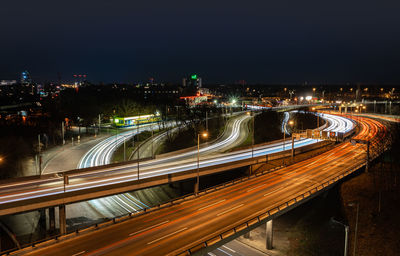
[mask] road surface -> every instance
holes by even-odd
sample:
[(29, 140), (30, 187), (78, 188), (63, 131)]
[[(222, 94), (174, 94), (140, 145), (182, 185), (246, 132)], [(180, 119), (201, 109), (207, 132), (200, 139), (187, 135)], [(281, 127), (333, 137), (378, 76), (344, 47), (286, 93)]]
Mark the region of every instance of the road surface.
[[(124, 255), (176, 255), (216, 237), (221, 233), (229, 230), (261, 214), (295, 198), (301, 200), (302, 194), (337, 176), (365, 163), (365, 145), (346, 142), (318, 156), (265, 175), (253, 178), (245, 181), (173, 206), (136, 217), (130, 220), (103, 228), (97, 231), (75, 237), (41, 249), (36, 249), (31, 255)], [(384, 126), (378, 122), (368, 119), (361, 119), (361, 132), (355, 137), (359, 139), (368, 140), (385, 135), (386, 130)]]

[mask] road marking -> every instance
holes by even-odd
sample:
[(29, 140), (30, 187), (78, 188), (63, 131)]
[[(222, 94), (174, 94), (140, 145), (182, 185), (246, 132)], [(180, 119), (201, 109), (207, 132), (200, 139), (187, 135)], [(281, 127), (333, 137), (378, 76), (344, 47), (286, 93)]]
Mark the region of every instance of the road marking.
[(229, 253), (225, 251), (220, 248), (218, 248), (218, 250), (229, 256), (234, 256)]
[(151, 229), (162, 225), (169, 222), (169, 220), (162, 222), (158, 224), (152, 226), (136, 232), (129, 234), (129, 236), (132, 236), (139, 233), (146, 231)]
[(72, 255), (72, 256), (76, 256), (84, 254), (86, 251), (82, 251), (80, 252)]
[(270, 192), (263, 195), (264, 197), (273, 193), (285, 187), (280, 187)]
[(213, 206), (222, 202), (226, 200), (227, 199), (222, 199), (224, 200), (221, 200), (212, 204), (208, 205), (198, 209), (198, 211), (202, 210), (209, 207)]
[(186, 226), (185, 228), (183, 228), (167, 235), (163, 236), (164, 237), (159, 238), (147, 243), (149, 245), (159, 241), (163, 239), (171, 236), (178, 233), (188, 229)]
[(218, 214), (216, 215), (218, 216), (222, 215), (226, 213), (236, 209), (244, 205), (245, 204), (241, 204), (239, 205), (238, 205), (225, 211)]
[(249, 192), (263, 186), (268, 185), (266, 184), (262, 184), (260, 185), (247, 190), (247, 192)]
[(237, 252), (232, 249), (224, 245), (223, 246), (223, 247), (229, 250), (234, 253), (235, 253)]
[(213, 256), (217, 256), (213, 253), (209, 252), (208, 255)]

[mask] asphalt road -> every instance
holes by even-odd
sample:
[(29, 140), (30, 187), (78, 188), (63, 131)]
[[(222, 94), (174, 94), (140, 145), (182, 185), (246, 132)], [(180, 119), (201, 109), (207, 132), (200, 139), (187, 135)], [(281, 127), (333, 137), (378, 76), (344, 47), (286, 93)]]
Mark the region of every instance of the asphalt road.
[[(265, 175), (210, 193), (174, 206), (143, 215), (128, 221), (117, 224), (49, 246), (31, 253), (31, 255), (136, 255), (175, 255), (236, 226), (268, 210), (272, 210), (277, 206), (299, 196), (303, 193), (332, 178), (365, 162), (365, 146), (361, 144), (353, 144), (346, 142), (318, 156)], [(367, 119), (361, 119), (361, 132), (357, 137), (361, 139), (371, 139), (377, 136), (384, 136), (385, 128), (380, 123)]]
[[(0, 204), (20, 201), (32, 199), (49, 195), (64, 193), (63, 181), (62, 177), (47, 177), (42, 179), (25, 181), (17, 183), (4, 184), (0, 186)], [(121, 183), (137, 179), (137, 164), (128, 164), (122, 167), (109, 167), (99, 170), (69, 175), (69, 185), (65, 187), (65, 191), (70, 191), (84, 190), (105, 185)], [(188, 156), (193, 155), (193, 151), (162, 159), (151, 160), (140, 164), (140, 178), (148, 178), (165, 174), (181, 172), (187, 170), (194, 170), (197, 166), (197, 162), (192, 159), (184, 159)], [(200, 163), (200, 168), (212, 166), (242, 159), (248, 159), (254, 156), (261, 156), (282, 151), (282, 143), (273, 144), (254, 148), (254, 154), (250, 150), (246, 150), (230, 153), (219, 154), (215, 156), (203, 157)], [(344, 132), (352, 129), (353, 123), (344, 118), (330, 115), (324, 115), (331, 120), (331, 125), (326, 130), (335, 131), (339, 130)], [(309, 138), (294, 141), (294, 147), (297, 148), (305, 145), (309, 145), (317, 141)], [(217, 143), (200, 149), (201, 152), (210, 151), (219, 149), (220, 145)], [(236, 141), (239, 131), (238, 127), (236, 132), (234, 131), (228, 141)]]

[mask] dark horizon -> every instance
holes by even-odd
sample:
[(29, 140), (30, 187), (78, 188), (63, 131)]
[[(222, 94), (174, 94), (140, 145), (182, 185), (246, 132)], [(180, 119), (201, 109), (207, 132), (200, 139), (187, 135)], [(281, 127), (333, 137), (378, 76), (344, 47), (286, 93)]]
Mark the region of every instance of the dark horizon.
[(43, 0), (39, 2), (25, 1), (3, 3), (0, 12), (0, 28), (2, 32), (1, 48), (0, 79), (18, 79), (22, 70), (28, 70), (35, 81), (42, 82), (59, 80), (69, 82), (73, 81), (73, 74), (88, 74), (88, 80), (94, 82), (142, 82), (154, 77), (156, 82), (165, 81), (180, 83), (183, 77), (196, 73), (203, 78), (204, 83), (218, 83), (229, 84), (244, 79), (249, 84), (301, 84), (307, 81), (311, 84), (400, 84), (397, 67), (400, 60), (400, 18), (398, 14), (400, 3), (392, 0), (384, 2), (368, 1), (337, 1), (329, 3), (312, 0), (306, 3), (293, 1), (274, 3), (255, 1), (244, 4), (228, 1), (192, 3), (183, 1), (140, 3), (125, 1), (79, 1), (57, 2)]

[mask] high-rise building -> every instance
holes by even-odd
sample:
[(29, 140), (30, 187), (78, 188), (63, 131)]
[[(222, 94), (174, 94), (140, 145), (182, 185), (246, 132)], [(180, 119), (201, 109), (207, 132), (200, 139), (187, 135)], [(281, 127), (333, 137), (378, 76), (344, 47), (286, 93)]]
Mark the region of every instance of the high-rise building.
[(197, 75), (198, 74), (194, 74), (187, 78), (183, 78), (182, 81), (182, 86), (184, 87), (188, 87), (201, 88), (202, 86), (202, 78)]
[(21, 75), (21, 84), (26, 85), (28, 85), (32, 83), (32, 80), (28, 71), (23, 71)]

